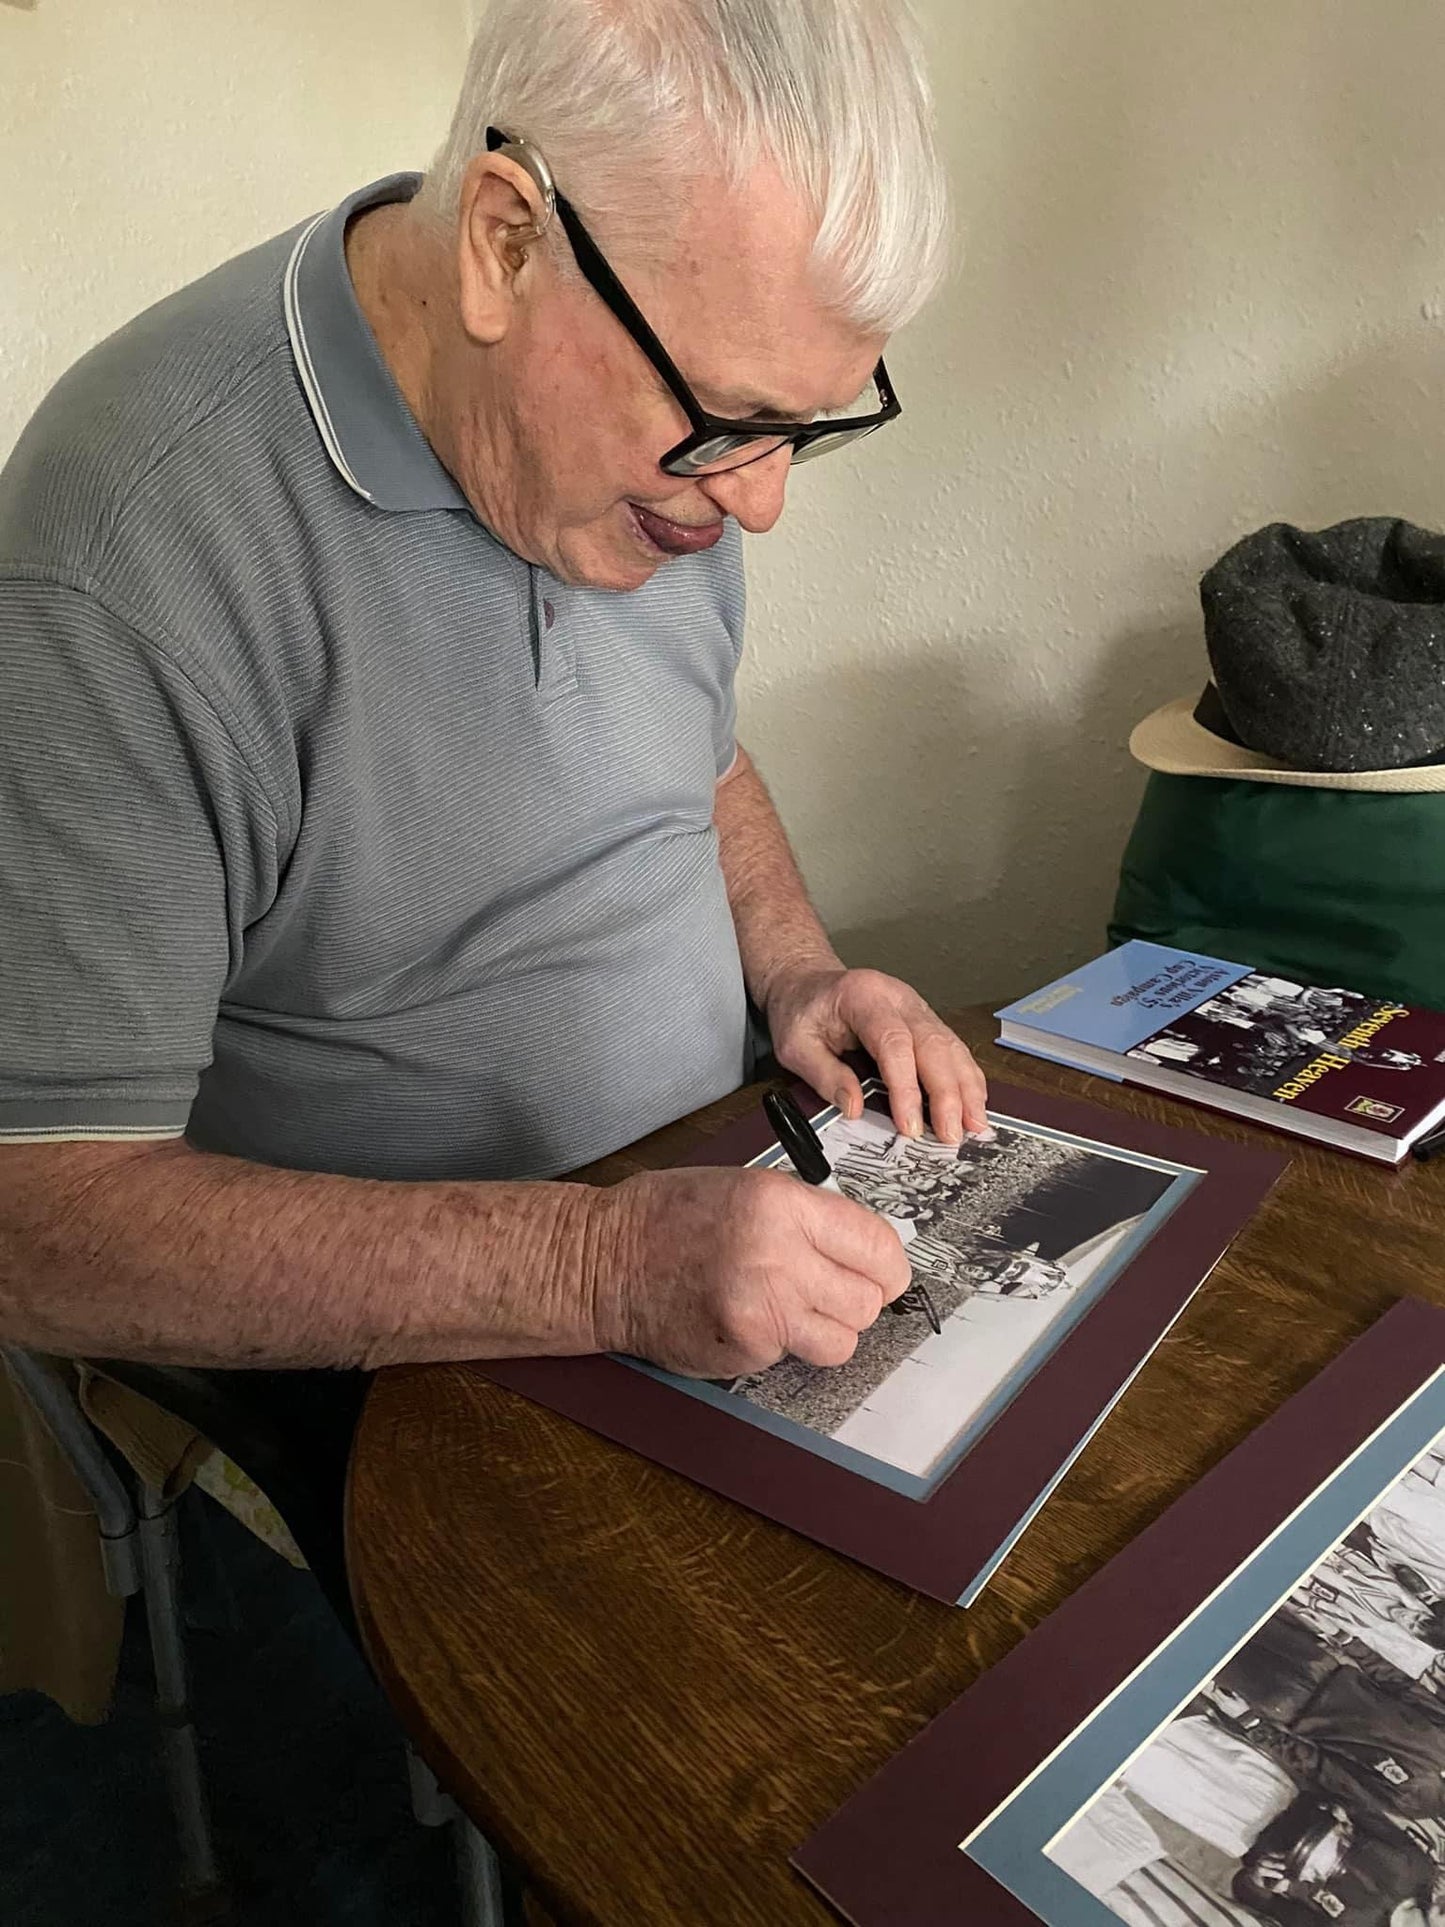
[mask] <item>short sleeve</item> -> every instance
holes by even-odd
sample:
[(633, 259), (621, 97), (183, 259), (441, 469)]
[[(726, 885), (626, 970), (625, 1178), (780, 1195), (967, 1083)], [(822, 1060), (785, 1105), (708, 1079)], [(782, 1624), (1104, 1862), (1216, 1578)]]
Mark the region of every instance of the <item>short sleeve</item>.
[(211, 1050), (218, 1004), (246, 924), (273, 885), (278, 859), (274, 819), (233, 733), (189, 674), (156, 641), (144, 637), (82, 589), (10, 576), (0, 584), (0, 1140), (180, 1134)]
[(723, 539), (718, 545), (720, 611), (731, 649), (731, 662), (723, 682), (722, 695), (715, 718), (714, 741), (717, 775), (720, 780), (732, 767), (737, 755), (735, 678), (744, 647), (746, 607), (745, 577), (740, 532), (735, 524), (730, 522)]

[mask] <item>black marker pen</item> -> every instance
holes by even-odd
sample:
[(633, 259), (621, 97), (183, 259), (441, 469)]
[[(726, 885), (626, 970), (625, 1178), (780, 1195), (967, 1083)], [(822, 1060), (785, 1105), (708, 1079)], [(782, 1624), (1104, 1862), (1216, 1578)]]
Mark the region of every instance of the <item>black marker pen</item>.
[[(774, 1086), (763, 1097), (764, 1111), (783, 1149), (798, 1175), (811, 1186), (823, 1186), (832, 1179), (832, 1168), (820, 1138), (814, 1126), (786, 1087)], [(922, 1309), (935, 1335), (942, 1332), (941, 1320), (925, 1286), (916, 1279), (888, 1308), (898, 1315)]]

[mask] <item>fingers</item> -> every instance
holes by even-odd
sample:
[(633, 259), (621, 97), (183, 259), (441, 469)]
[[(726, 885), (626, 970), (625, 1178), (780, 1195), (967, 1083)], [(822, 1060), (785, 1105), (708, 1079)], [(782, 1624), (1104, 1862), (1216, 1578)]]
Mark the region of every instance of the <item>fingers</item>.
[(864, 1108), (864, 1101), (861, 1082), (847, 1066), (840, 1063), (833, 1093), (833, 1101), (841, 1116), (850, 1119), (861, 1118)]
[(996, 1134), (988, 1121), (987, 1104), (987, 1079), (968, 1048), (957, 1039), (957, 1048), (961, 1052), (963, 1064), (963, 1109), (964, 1127), (969, 1133), (984, 1136), (991, 1141)]
[(827, 1266), (825, 1272), (820, 1265), (821, 1274), (811, 1295), (812, 1301), (809, 1310), (848, 1327), (858, 1334), (875, 1324), (888, 1302), (883, 1287), (871, 1278), (834, 1266)]
[[(835, 1290), (842, 1293), (844, 1277), (851, 1274), (888, 1304), (901, 1295), (911, 1281), (911, 1268), (897, 1232), (883, 1217), (839, 1193), (798, 1187), (792, 1202), (802, 1229), (820, 1259), (839, 1275)], [(832, 1313), (833, 1301), (815, 1292), (809, 1295), (816, 1308)], [(863, 1322), (872, 1323), (881, 1304)]]
[(790, 1349), (795, 1356), (814, 1366), (833, 1367), (847, 1363), (856, 1351), (859, 1334), (855, 1328), (815, 1313), (809, 1313), (800, 1318), (791, 1338)]
[(690, 1174), (702, 1190), (713, 1190), (724, 1213), (707, 1248), (718, 1269), (707, 1292), (705, 1321), (690, 1317), (686, 1332), (659, 1332), (640, 1352), (673, 1369), (717, 1378), (765, 1370), (787, 1352), (819, 1367), (840, 1365), (852, 1357), (859, 1338), (911, 1284), (911, 1267), (898, 1233), (886, 1219), (835, 1190), (804, 1186), (778, 1170), (702, 1171)]
[[(805, 1286), (808, 1302), (789, 1321), (787, 1348), (794, 1355), (817, 1366), (837, 1366), (853, 1357), (860, 1335), (873, 1325), (896, 1292), (881, 1288), (874, 1280), (819, 1259), (817, 1273)], [(905, 1263), (905, 1287), (909, 1280)]]
[(861, 973), (861, 1007), (847, 1013), (863, 1044), (871, 1051), (888, 1087), (892, 1114), (900, 1132), (913, 1138), (922, 1134), (923, 1098), (926, 1093), (933, 1132), (943, 1143), (958, 1143), (964, 1133), (988, 1133), (985, 1078), (964, 1043), (914, 991), (894, 980)]
[(919, 1137), (923, 1131), (923, 1098), (918, 1079), (914, 1034), (924, 1021), (936, 1025), (938, 1021), (919, 995), (897, 979), (867, 969), (847, 972), (836, 992), (837, 1016), (874, 1059), (887, 1086), (894, 1123), (904, 1136)]
[(800, 1242), (799, 1250), (769, 1301), (755, 1299), (736, 1309), (721, 1335), (726, 1363), (722, 1372), (764, 1371), (788, 1353), (816, 1366), (838, 1366), (853, 1356), (860, 1335), (876, 1322), (885, 1305), (885, 1292), (876, 1281), (825, 1258), (806, 1242)]
[(882, 1312), (886, 1301), (884, 1291), (875, 1280), (841, 1267), (812, 1251), (805, 1262), (795, 1266), (790, 1282), (794, 1300), (787, 1314), (783, 1350), (815, 1366), (837, 1366), (852, 1358), (861, 1333), (872, 1327)]
[(929, 1012), (928, 1025), (920, 1031), (916, 1044), (916, 1059), (921, 1082), (929, 1098), (929, 1113), (934, 1134), (944, 1143), (958, 1143), (965, 1131), (974, 1134), (989, 1131), (986, 1107), (986, 1080), (972, 1056), (956, 1034)]
[(901, 1133), (912, 1138), (921, 1137), (923, 1129), (922, 1093), (919, 1082), (913, 1033), (903, 1021), (894, 1018), (871, 1039), (865, 1033), (863, 1041), (870, 1049), (887, 1086), (893, 1119)]
[(811, 1036), (794, 1041), (787, 1054), (787, 1066), (802, 1077), (820, 1096), (833, 1103), (844, 1117), (855, 1118), (863, 1113), (862, 1085), (854, 1074), (819, 1037)]
[(925, 1096), (934, 1133), (942, 1142), (957, 1144), (964, 1134), (988, 1134), (985, 1078), (966, 1046), (915, 991), (899, 980), (873, 970), (851, 970), (827, 987), (831, 1002), (827, 1024), (819, 1021), (816, 1012), (779, 1046), (780, 1060), (804, 1078), (848, 1119), (861, 1116), (863, 1101), (860, 1083), (825, 1040), (830, 1034), (835, 1044), (856, 1039), (871, 1053), (887, 1086), (893, 1119), (900, 1133), (915, 1138), (923, 1134)]

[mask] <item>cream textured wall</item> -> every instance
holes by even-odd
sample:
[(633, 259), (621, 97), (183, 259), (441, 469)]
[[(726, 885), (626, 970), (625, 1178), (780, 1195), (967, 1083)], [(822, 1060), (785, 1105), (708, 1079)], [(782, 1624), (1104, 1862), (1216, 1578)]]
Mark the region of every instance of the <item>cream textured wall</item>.
[(853, 453), (797, 471), (787, 522), (749, 549), (753, 625), (742, 726), (803, 852), (816, 893), (848, 955), (910, 971), (937, 996), (959, 1000), (1018, 991), (1100, 947), (1118, 855), (1143, 783), (1122, 746), (1140, 713), (1204, 681), (1196, 576), (1235, 536), (1276, 517), (1316, 525), (1357, 513), (1388, 513), (1445, 525), (1445, 8), (1429, 0), (923, 0), (965, 248), (957, 280), (889, 354), (906, 413), (898, 424)]
[(464, 0), (139, 0), (0, 0), (0, 460), (43, 393), (82, 352), (158, 297), (384, 172), (424, 164), (447, 123), (465, 47)]
[[(1440, 426), (1445, 410), (1445, 118), (1439, 104), (1445, 13), (1429, 0), (922, 0), (966, 248), (956, 280), (889, 356), (907, 410), (901, 424), (852, 455), (798, 471), (788, 517), (750, 552), (752, 632), (742, 730), (774, 786), (822, 905), (850, 956), (903, 968), (943, 1000), (1012, 992), (1097, 947), (1139, 781), (1122, 744), (1144, 709), (1202, 681), (1196, 575), (1236, 534), (1277, 516), (1312, 524), (1367, 511), (1445, 522)], [(0, 455), (46, 387), (80, 351), (152, 298), (376, 173), (423, 160), (439, 134), (457, 77), (469, 0), (39, 0), (25, 9), (0, 3)]]

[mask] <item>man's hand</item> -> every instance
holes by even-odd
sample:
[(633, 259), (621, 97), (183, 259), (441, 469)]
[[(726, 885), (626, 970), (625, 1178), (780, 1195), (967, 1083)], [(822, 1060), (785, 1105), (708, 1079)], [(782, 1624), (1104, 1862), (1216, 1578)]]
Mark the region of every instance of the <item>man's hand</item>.
[(1263, 1854), (1245, 1870), (1246, 1876), (1263, 1892), (1272, 1894), (1285, 1893), (1290, 1885), (1288, 1857), (1282, 1853)]
[(918, 1137), (923, 1129), (922, 1096), (927, 1094), (933, 1133), (945, 1143), (957, 1143), (965, 1133), (987, 1133), (985, 1078), (964, 1044), (915, 991), (899, 980), (876, 971), (838, 967), (781, 972), (768, 987), (766, 1012), (777, 1057), (848, 1117), (860, 1116), (864, 1104), (859, 1079), (840, 1060), (842, 1052), (860, 1046), (873, 1057), (888, 1087), (893, 1119), (905, 1136)]
[(1236, 1723), (1246, 1718), (1251, 1710), (1250, 1701), (1224, 1688), (1216, 1681), (1208, 1681), (1199, 1691), (1226, 1720)]
[(859, 1336), (910, 1283), (910, 1267), (897, 1234), (881, 1217), (834, 1191), (810, 1188), (779, 1171), (698, 1167), (642, 1174), (595, 1195), (591, 1280), (598, 1349), (626, 1352), (688, 1375), (722, 1378), (762, 1370), (789, 1353), (818, 1366), (838, 1366), (852, 1357)]

